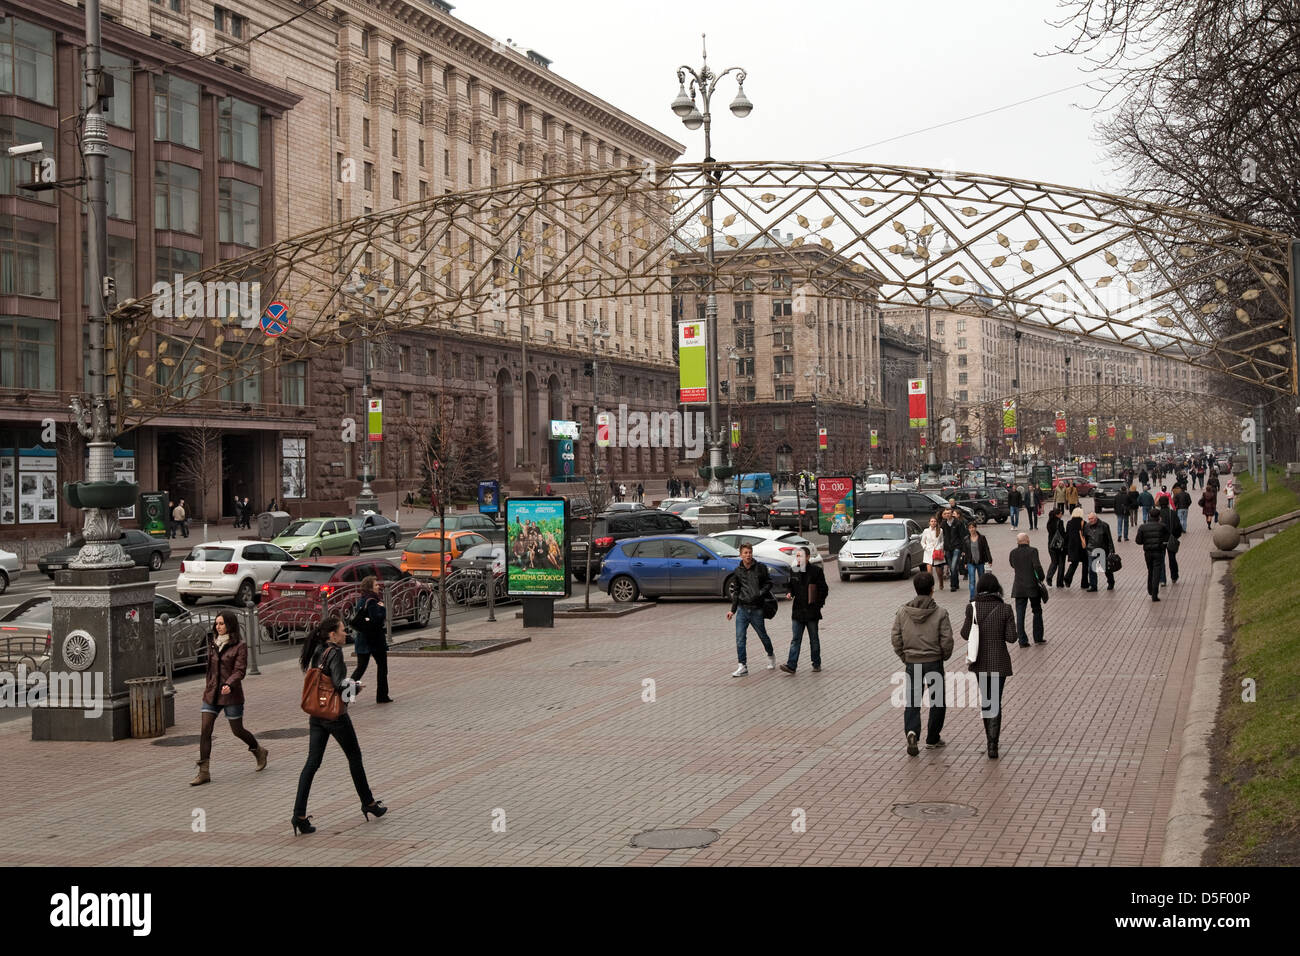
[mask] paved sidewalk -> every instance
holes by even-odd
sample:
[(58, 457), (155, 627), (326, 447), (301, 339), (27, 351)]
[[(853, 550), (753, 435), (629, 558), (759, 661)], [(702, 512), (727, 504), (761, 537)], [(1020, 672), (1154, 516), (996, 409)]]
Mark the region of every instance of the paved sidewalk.
[[(198, 745), (32, 743), (26, 720), (0, 727), (0, 759), (8, 789), (0, 809), (0, 841), (8, 864), (80, 865), (341, 864), (572, 864), (576, 865), (871, 864), (1155, 865), (1159, 862), (1177, 765), (1181, 718), (1190, 690), (1202, 596), (1209, 574), (1209, 535), (1193, 526), (1180, 553), (1182, 577), (1159, 605), (1148, 601), (1140, 547), (1120, 543), (1125, 563), (1115, 592), (1051, 591), (1046, 647), (1011, 648), (1017, 673), (1006, 691), (1001, 760), (987, 761), (978, 709), (949, 709), (943, 750), (905, 756), (901, 711), (891, 704), (891, 676), (900, 668), (888, 640), (894, 609), (914, 594), (908, 581), (839, 582), (830, 564), (831, 594), (822, 633), (825, 670), (813, 675), (805, 657), (796, 676), (766, 671), (760, 643), (750, 638), (750, 677), (733, 680), (734, 642), (724, 602), (672, 601), (608, 623), (562, 620), (553, 631), (530, 631), (533, 642), (473, 659), (392, 659), (393, 706), (375, 706), (372, 683), (353, 713), (372, 787), (393, 811), (380, 821), (363, 822), (341, 751), (331, 743), (309, 806), (320, 832), (295, 838), (286, 830), (307, 738), (265, 738), (271, 761), (263, 774), (219, 720), (208, 787), (190, 788)], [(255, 732), (304, 729), (298, 668), (284, 662), (247, 681), (247, 725)], [(722, 836), (705, 850), (653, 851), (628, 846), (641, 830), (681, 826), (717, 828)], [(952, 802), (972, 808), (975, 816), (955, 820), (904, 820), (892, 808), (911, 802)], [(166, 738), (197, 734), (200, 685), (192, 681), (177, 692), (179, 723)], [(1006, 556), (1015, 539), (1009, 525), (989, 527), (997, 574), (1010, 589)], [(504, 613), (499, 623), (466, 626), (457, 637), (521, 632), (521, 623)], [(788, 647), (789, 605), (770, 623), (780, 661)], [(967, 593), (940, 595), (959, 628)], [(964, 643), (959, 640), (948, 670), (964, 670)], [(655, 681), (655, 702), (641, 699), (646, 679)], [(192, 831), (196, 810), (204, 811), (206, 832)], [(806, 832), (792, 830), (798, 809), (806, 819)], [(505, 832), (493, 832), (494, 811), (505, 819)], [(1046, 557), (1046, 531), (1031, 535)]]

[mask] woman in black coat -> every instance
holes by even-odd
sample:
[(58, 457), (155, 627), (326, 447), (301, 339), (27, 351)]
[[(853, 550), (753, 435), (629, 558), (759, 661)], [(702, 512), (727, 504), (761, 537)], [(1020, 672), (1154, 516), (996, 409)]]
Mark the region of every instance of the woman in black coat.
[(1002, 715), (1002, 696), (1006, 681), (1012, 676), (1011, 658), (1006, 646), (1018, 642), (1014, 610), (1003, 600), (1000, 583), (994, 574), (986, 573), (980, 578), (974, 603), (967, 605), (965, 619), (961, 631), (962, 639), (969, 640), (973, 613), (979, 625), (979, 639), (976, 657), (968, 669), (976, 673), (981, 697), (981, 711), (986, 733), (988, 759), (997, 759)]
[(359, 683), (367, 669), (370, 659), (374, 657), (378, 669), (377, 682), (377, 703), (393, 702), (389, 695), (387, 654), (386, 609), (376, 590), (377, 578), (371, 574), (362, 579), (360, 593), (355, 603), (351, 619), (354, 636), (357, 664), (351, 676), (353, 681)]
[[(1058, 506), (1053, 508), (1047, 523), (1048, 549), (1051, 560), (1049, 567), (1046, 573), (1046, 583), (1051, 584), (1054, 575), (1056, 580), (1054, 587), (1064, 588), (1064, 573), (1066, 562), (1065, 532), (1066, 523), (1063, 517), (1063, 507)], [(1052, 548), (1052, 542), (1059, 533), (1062, 544), (1061, 548)]]
[[(1071, 513), (1071, 517), (1066, 526), (1065, 533), (1067, 549), (1066, 553), (1070, 563), (1065, 575), (1065, 586), (1070, 588), (1076, 568), (1080, 563), (1089, 560), (1084, 529), (1084, 511), (1079, 507), (1075, 507)], [(1085, 572), (1081, 574), (1081, 588), (1087, 591), (1089, 575)]]

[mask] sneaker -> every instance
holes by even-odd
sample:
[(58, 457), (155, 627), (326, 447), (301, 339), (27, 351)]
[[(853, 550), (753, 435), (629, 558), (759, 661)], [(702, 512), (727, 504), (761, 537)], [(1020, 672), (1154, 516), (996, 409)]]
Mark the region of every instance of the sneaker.
[(946, 742), (941, 738), (936, 741), (937, 742), (931, 743), (927, 741), (926, 745), (926, 749), (937, 749), (946, 746)]
[(819, 673), (822, 669), (820, 665), (813, 665), (811, 670), (815, 673)]
[(747, 665), (741, 663), (736, 670), (732, 673), (731, 677), (742, 677), (748, 675)]
[(793, 674), (795, 673), (795, 669), (790, 667), (787, 664), (783, 663), (778, 666), (780, 670), (786, 673)]
[(907, 754), (910, 756), (917, 756), (919, 753), (919, 749), (917, 745), (917, 734), (914, 732), (907, 732)]
[(776, 670), (776, 663), (774, 655), (769, 655), (768, 659), (768, 663), (766, 669), (771, 670)]

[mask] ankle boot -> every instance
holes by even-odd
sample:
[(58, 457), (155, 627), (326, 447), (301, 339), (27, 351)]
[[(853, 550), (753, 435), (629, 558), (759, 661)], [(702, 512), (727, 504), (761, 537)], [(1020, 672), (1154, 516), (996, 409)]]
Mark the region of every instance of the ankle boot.
[(266, 766), (269, 750), (259, 745), (250, 749), (256, 760), (256, 771), (262, 771)]
[(211, 780), (209, 773), (209, 760), (200, 760), (195, 764), (198, 768), (198, 772), (196, 776), (190, 783), (191, 786), (195, 786), (209, 783)]

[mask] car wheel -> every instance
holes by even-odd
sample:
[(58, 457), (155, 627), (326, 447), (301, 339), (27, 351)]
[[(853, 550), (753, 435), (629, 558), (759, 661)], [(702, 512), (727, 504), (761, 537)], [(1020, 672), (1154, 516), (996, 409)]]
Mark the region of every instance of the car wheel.
[(255, 582), (251, 579), (245, 579), (241, 584), (236, 594), (236, 603), (240, 606), (245, 606), (255, 599), (256, 591)]
[(9, 583), (9, 579), (6, 573), (2, 570), (0, 570), (0, 594), (3, 594), (7, 589)]
[(349, 554), (354, 556), (360, 554), (361, 548), (359, 542), (354, 542), (349, 552)]
[(397, 535), (394, 533), (390, 533), (386, 541), (386, 549), (391, 550), (395, 549), (397, 541)]
[(902, 578), (905, 579), (910, 578), (912, 571), (911, 559), (910, 554), (905, 556), (905, 559), (902, 571)]
[(586, 583), (587, 578), (585, 569), (580, 571), (576, 570), (572, 572), (575, 579), (580, 583)]
[(427, 594), (421, 594), (417, 601), (414, 623), (420, 627), (424, 627), (428, 625), (431, 618), (433, 603), (431, 596)]
[(47, 576), (52, 580), (55, 580), (55, 576), (54, 572), (46, 572)]
[(982, 509), (975, 510), (975, 516), (979, 524), (985, 524), (988, 520), (988, 513)]
[(722, 594), (723, 598), (730, 598), (731, 594), (731, 589), (734, 579), (734, 574), (729, 576), (723, 581)]
[(996, 519), (998, 524), (1003, 524), (1008, 520), (1008, 516), (1000, 516)]
[(846, 582), (850, 581), (850, 575), (844, 572), (840, 572), (839, 577), (841, 582)]
[(317, 558), (321, 556), (322, 552), (320, 548), (313, 548), (311, 551), (309, 556), (312, 558)]
[(157, 571), (162, 568), (164, 561), (162, 553), (158, 551), (151, 552), (149, 563), (149, 567), (151, 571)]
[(180, 594), (179, 597), (182, 604), (186, 606), (193, 606), (196, 604), (198, 599), (196, 595), (190, 594)]
[(636, 601), (639, 591), (637, 584), (632, 578), (626, 575), (620, 575), (611, 582), (609, 592), (616, 603), (631, 603)]

